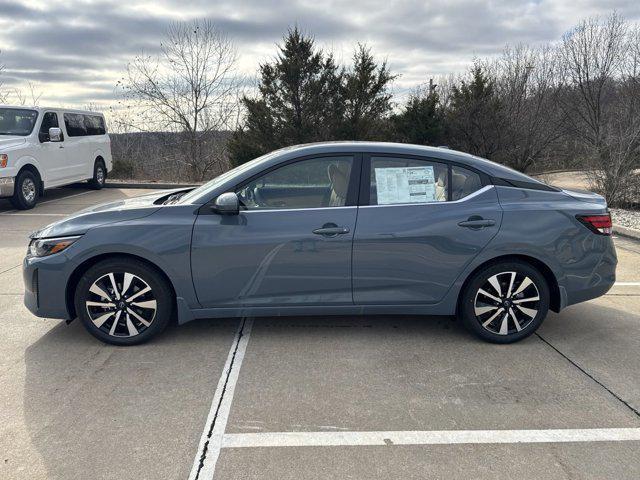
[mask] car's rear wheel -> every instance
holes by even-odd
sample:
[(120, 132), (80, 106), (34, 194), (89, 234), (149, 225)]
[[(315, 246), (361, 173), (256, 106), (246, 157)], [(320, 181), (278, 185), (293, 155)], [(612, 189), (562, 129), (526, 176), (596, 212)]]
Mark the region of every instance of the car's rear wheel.
[(36, 205), (39, 195), (39, 186), (40, 182), (37, 176), (31, 171), (25, 169), (19, 173), (15, 181), (14, 193), (10, 200), (14, 207), (21, 210), (31, 209)]
[(82, 277), (77, 286), (75, 296), (75, 308), (78, 316), (87, 330), (97, 338), (105, 342), (117, 345), (132, 345), (144, 342), (165, 329), (171, 318), (173, 307), (172, 291), (163, 276), (150, 266), (137, 260), (120, 258), (102, 261), (91, 267)]
[(548, 312), (550, 297), (548, 285), (543, 275), (531, 265), (523, 261), (515, 260), (490, 265), (474, 274), (468, 283), (462, 295), (459, 312), (466, 327), (482, 339), (496, 343), (510, 343), (523, 339), (535, 332), (544, 320)]
[(94, 165), (94, 173), (93, 178), (89, 180), (89, 184), (92, 189), (98, 190), (103, 188), (106, 182), (107, 175), (106, 166), (102, 160), (98, 159)]

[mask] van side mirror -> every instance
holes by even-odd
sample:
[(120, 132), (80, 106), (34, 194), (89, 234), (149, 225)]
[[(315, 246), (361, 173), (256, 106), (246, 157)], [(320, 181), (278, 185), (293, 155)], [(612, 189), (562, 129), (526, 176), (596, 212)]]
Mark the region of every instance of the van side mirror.
[(52, 142), (61, 142), (62, 140), (62, 132), (60, 128), (56, 127), (52, 127), (50, 128), (49, 129), (49, 141)]
[(212, 208), (217, 213), (224, 215), (239, 215), (239, 199), (236, 193), (232, 192), (227, 192), (222, 194), (217, 197)]

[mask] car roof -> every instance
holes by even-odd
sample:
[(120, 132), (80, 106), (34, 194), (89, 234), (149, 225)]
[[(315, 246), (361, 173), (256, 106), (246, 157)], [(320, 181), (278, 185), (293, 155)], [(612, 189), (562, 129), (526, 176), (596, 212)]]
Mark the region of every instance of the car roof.
[(0, 108), (22, 109), (25, 110), (35, 110), (39, 112), (48, 111), (61, 111), (63, 112), (96, 115), (103, 116), (103, 113), (95, 111), (75, 109), (69, 108), (60, 107), (40, 106), (20, 105), (16, 105), (0, 104)]
[(520, 172), (503, 165), (477, 156), (443, 147), (437, 147), (421, 145), (386, 142), (358, 141), (331, 141), (296, 145), (283, 148), (274, 152), (270, 158), (274, 159), (274, 163), (298, 156), (303, 156), (317, 154), (344, 153), (356, 153), (360, 152), (367, 153), (394, 154), (423, 156), (457, 163), (475, 168), (491, 176), (511, 180), (540, 183), (540, 182)]

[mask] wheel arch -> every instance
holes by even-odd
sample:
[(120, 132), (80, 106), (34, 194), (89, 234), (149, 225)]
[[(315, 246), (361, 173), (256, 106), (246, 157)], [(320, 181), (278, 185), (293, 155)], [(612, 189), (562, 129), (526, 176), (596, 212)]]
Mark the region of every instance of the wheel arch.
[(79, 281), (84, 273), (94, 265), (104, 260), (123, 259), (133, 259), (142, 262), (157, 272), (160, 276), (164, 278), (172, 292), (172, 300), (174, 312), (176, 308), (176, 290), (169, 276), (156, 264), (141, 256), (135, 254), (114, 252), (115, 253), (105, 253), (97, 255), (85, 260), (76, 267), (71, 274), (67, 283), (65, 294), (65, 301), (67, 310), (69, 314), (69, 318), (74, 318), (78, 315), (75, 310), (74, 295)]
[(33, 173), (36, 177), (39, 183), (38, 187), (38, 191), (41, 196), (44, 192), (44, 180), (41, 174), (39, 168), (34, 164), (30, 162), (23, 164), (19, 169), (16, 175), (16, 179), (23, 171), (29, 171)]
[(516, 260), (523, 261), (529, 264), (538, 270), (543, 276), (547, 282), (550, 293), (550, 309), (555, 312), (559, 312), (561, 308), (561, 296), (559, 284), (557, 279), (551, 268), (542, 261), (532, 256), (520, 254), (510, 254), (492, 258), (478, 265), (466, 278), (458, 293), (456, 308), (456, 315), (459, 311), (460, 301), (468, 284), (477, 272), (491, 265), (502, 262)]

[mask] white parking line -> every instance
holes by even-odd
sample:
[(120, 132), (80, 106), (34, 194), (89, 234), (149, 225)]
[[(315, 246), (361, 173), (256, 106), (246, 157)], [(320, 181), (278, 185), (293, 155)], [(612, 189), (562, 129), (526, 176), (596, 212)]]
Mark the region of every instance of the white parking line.
[(616, 282), (615, 281), (614, 286), (640, 286), (640, 282)]
[(242, 319), (235, 335), (213, 398), (205, 426), (199, 444), (198, 450), (188, 480), (203, 479), (212, 479), (221, 449), (236, 385), (253, 324), (253, 319), (248, 317)]
[(225, 434), (223, 440), (223, 448), (288, 447), (356, 446), (415, 445), (483, 444), (518, 443), (594, 442), (615, 441), (640, 441), (640, 428), (598, 428), (592, 429), (512, 430), (463, 430), (441, 431), (398, 431), (356, 432), (288, 432)]

